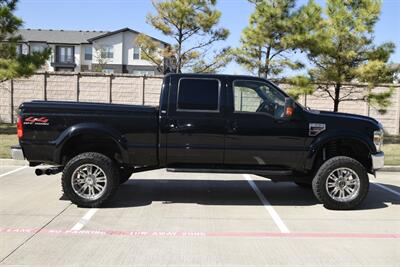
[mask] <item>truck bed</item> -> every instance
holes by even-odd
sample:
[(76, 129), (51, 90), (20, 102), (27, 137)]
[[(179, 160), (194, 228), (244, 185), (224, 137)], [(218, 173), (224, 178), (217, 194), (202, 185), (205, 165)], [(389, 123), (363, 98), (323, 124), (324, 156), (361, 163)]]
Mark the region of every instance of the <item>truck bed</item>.
[[(153, 164), (157, 162), (158, 127), (158, 107), (134, 105), (95, 103), (74, 102), (60, 101), (33, 101), (23, 103), (20, 107), (24, 130), (24, 135), (20, 142), (29, 161), (44, 161), (53, 163), (61, 160), (56, 157), (58, 153), (57, 149), (63, 144), (64, 140), (70, 139), (71, 135), (78, 134), (85, 134), (85, 129), (92, 129), (86, 138), (95, 137), (93, 133), (100, 134), (104, 132), (108, 133), (124, 146), (127, 152), (126, 158), (131, 162), (139, 165), (152, 163)], [(138, 156), (143, 153), (144, 156)]]

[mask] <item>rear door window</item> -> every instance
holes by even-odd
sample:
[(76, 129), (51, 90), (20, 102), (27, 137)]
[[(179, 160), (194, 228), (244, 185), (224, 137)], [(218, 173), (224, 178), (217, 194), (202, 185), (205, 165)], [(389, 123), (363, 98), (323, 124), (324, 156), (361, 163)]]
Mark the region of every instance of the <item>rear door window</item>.
[(220, 81), (216, 79), (200, 78), (183, 78), (179, 80), (177, 102), (177, 111), (186, 111), (215, 112), (219, 112), (220, 98)]

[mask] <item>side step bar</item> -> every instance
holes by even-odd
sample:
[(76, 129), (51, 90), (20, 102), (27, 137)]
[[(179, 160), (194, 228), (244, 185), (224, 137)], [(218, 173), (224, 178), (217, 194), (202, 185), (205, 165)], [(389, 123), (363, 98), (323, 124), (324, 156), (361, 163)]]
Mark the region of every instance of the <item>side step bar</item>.
[(292, 175), (292, 171), (290, 170), (262, 170), (234, 169), (216, 169), (194, 168), (167, 168), (168, 173), (169, 172), (184, 172), (205, 173), (222, 173), (243, 174), (252, 174), (264, 176), (288, 176)]

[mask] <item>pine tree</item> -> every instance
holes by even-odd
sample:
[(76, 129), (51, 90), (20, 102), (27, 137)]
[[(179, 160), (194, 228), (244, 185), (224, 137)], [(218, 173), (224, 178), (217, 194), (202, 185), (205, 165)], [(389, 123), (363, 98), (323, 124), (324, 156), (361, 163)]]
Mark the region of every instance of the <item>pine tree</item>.
[[(374, 45), (374, 27), (379, 18), (381, 5), (381, 1), (377, 0), (327, 0), (324, 14), (321, 8), (315, 8), (304, 13), (306, 20), (301, 26), (302, 32), (297, 37), (297, 43), (307, 54), (309, 60), (315, 67), (309, 71), (312, 81), (321, 84), (320, 89), (326, 93), (333, 101), (333, 111), (338, 111), (340, 103), (346, 101), (365, 101), (383, 108), (388, 105), (392, 90), (381, 93), (371, 92), (375, 85), (379, 83), (391, 83), (395, 77), (394, 73), (398, 71), (398, 67), (388, 64), (388, 60), (395, 47), (393, 43), (385, 43), (378, 46)], [(353, 88), (347, 84), (351, 82), (364, 82), (368, 84), (363, 96), (358, 96)], [(333, 84), (334, 90), (329, 90)]]
[(296, 48), (295, 38), (297, 35), (298, 27), (295, 26), (302, 23), (301, 18), (301, 11), (295, 8), (295, 0), (248, 0), (255, 5), (255, 10), (251, 15), (249, 21), (249, 25), (243, 30), (241, 40), (241, 46), (234, 51), (236, 61), (247, 69), (255, 73), (259, 76), (268, 77), (277, 75), (283, 72), (285, 68), (296, 69), (300, 69), (304, 67), (301, 62), (291, 60), (291, 56)]
[(9, 79), (32, 75), (36, 70), (42, 66), (50, 55), (50, 50), (46, 49), (42, 52), (34, 52), (28, 55), (24, 55), (20, 53), (17, 53), (17, 46), (22, 40), (21, 36), (17, 34), (18, 30), (24, 22), (13, 14), (16, 8), (17, 0), (0, 0), (0, 82), (5, 81)]
[(184, 70), (198, 72), (213, 72), (222, 67), (229, 61), (229, 48), (213, 51), (210, 47), (217, 42), (226, 40), (229, 34), (227, 29), (217, 27), (221, 16), (221, 12), (215, 9), (216, 0), (167, 0), (163, 1), (154, 1), (153, 5), (157, 13), (147, 15), (147, 22), (165, 35), (172, 38), (174, 42), (172, 47), (161, 48), (158, 43), (143, 35), (139, 35), (136, 40), (142, 51), (143, 58), (152, 61), (161, 69), (166, 66), (163, 66), (165, 57), (176, 59), (176, 72), (182, 72)]

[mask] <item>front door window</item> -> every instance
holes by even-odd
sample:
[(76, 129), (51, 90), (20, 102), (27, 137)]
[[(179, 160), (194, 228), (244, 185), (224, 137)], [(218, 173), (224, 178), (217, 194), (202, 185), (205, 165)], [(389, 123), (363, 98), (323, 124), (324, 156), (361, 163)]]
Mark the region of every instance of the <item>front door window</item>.
[(263, 82), (257, 81), (240, 80), (236, 80), (233, 84), (234, 100), (234, 112), (252, 112), (265, 113), (277, 118), (283, 117), (285, 96), (279, 91)]

